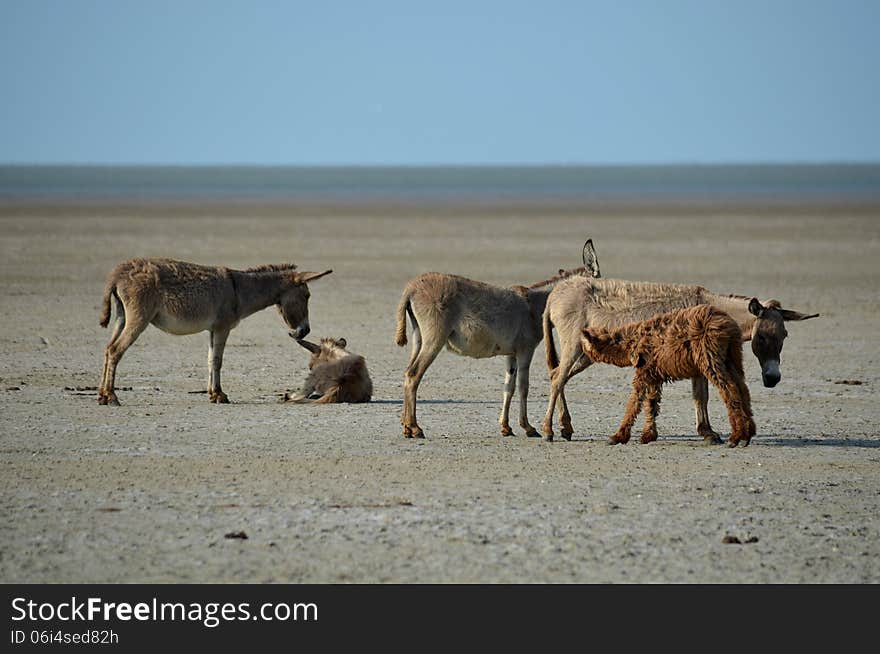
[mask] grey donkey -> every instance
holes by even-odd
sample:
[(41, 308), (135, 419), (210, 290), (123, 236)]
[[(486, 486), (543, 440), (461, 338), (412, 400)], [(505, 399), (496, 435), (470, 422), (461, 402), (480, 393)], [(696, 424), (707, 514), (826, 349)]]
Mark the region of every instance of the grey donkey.
[(499, 420), (502, 436), (512, 435), (508, 417), (511, 400), (518, 384), (520, 404), (519, 423), (528, 436), (537, 437), (538, 433), (528, 420), (527, 407), (530, 365), (535, 349), (542, 339), (542, 316), (549, 295), (554, 286), (562, 280), (582, 276), (599, 276), (599, 268), (592, 241), (588, 240), (583, 249), (584, 267), (559, 272), (558, 276), (529, 286), (500, 287), (455, 275), (433, 272), (423, 274), (407, 282), (398, 306), (396, 340), (399, 347), (407, 344), (406, 315), (412, 323), (413, 337), (411, 356), (404, 375), (404, 397), (401, 421), (404, 437), (424, 438), (424, 434), (416, 419), (416, 399), (418, 387), (426, 371), (444, 346), (458, 354), (474, 358), (505, 356), (506, 372), (502, 409)]
[(333, 272), (297, 272), (293, 264), (265, 265), (245, 270), (203, 265), (162, 258), (137, 258), (120, 263), (109, 274), (103, 295), (101, 326), (107, 327), (110, 321), (112, 304), (115, 310), (115, 320), (110, 340), (105, 349), (103, 373), (98, 392), (99, 404), (119, 405), (115, 390), (116, 368), (123, 355), (148, 325), (152, 324), (165, 332), (177, 335), (188, 335), (203, 331), (209, 331), (209, 376), (207, 390), (212, 403), (229, 403), (228, 397), (221, 388), (220, 374), (224, 349), (229, 333), (243, 318), (272, 305), (276, 306), (295, 338), (303, 338), (309, 333), (308, 302), (310, 294), (307, 284)]

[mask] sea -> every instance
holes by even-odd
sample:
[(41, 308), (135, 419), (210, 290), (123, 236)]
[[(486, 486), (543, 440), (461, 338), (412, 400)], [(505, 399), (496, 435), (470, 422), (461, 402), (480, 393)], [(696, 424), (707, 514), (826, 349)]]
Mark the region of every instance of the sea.
[(233, 166), (77, 165), (0, 165), (0, 202), (179, 201), (235, 201), (276, 203), (367, 202), (458, 203), (462, 202), (683, 203), (726, 202), (841, 203), (874, 204), (880, 202), (880, 164), (853, 164), (586, 166), (578, 165), (514, 166)]

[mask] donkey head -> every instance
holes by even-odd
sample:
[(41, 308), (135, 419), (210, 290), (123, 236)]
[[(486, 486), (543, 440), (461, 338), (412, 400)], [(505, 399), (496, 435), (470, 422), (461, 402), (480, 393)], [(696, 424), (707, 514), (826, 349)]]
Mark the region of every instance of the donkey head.
[(308, 302), (310, 295), (307, 282), (318, 279), (331, 273), (332, 269), (324, 272), (293, 272), (282, 289), (277, 306), (285, 322), (291, 329), (290, 336), (297, 339), (304, 338), (310, 331), (308, 312)]
[(342, 338), (337, 339), (329, 338), (322, 338), (319, 345), (303, 340), (298, 339), (297, 342), (304, 348), (311, 352), (312, 356), (308, 365), (310, 370), (320, 363), (332, 361), (346, 356), (348, 353), (345, 349), (347, 344), (346, 339)]
[(784, 340), (788, 334), (784, 324), (785, 321), (799, 321), (817, 317), (819, 314), (804, 314), (794, 311), (782, 309), (779, 302), (775, 300), (769, 300), (763, 305), (755, 298), (751, 298), (748, 308), (750, 313), (756, 317), (751, 333), (751, 347), (761, 366), (762, 380), (765, 387), (774, 387), (781, 380), (781, 374), (779, 368), (781, 352)]
[(620, 367), (637, 366), (640, 362), (638, 353), (627, 347), (620, 335), (603, 329), (585, 328), (583, 332), (583, 337), (581, 341), (581, 348), (586, 356), (595, 362), (611, 364)]

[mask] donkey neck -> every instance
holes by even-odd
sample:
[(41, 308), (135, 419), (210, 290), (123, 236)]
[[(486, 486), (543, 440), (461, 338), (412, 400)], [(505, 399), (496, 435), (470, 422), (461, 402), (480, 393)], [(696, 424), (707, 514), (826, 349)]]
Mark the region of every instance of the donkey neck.
[(736, 295), (726, 295), (706, 292), (706, 302), (727, 313), (736, 321), (740, 328), (743, 337), (743, 341), (748, 341), (751, 339), (752, 331), (756, 318), (748, 309), (750, 298)]
[(642, 323), (640, 322), (631, 322), (609, 331), (620, 339), (621, 348), (625, 350), (632, 347), (639, 340)]
[(270, 306), (279, 302), (284, 283), (284, 276), (291, 274), (277, 271), (246, 272), (242, 271), (230, 271), (236, 294), (237, 308), (237, 318), (240, 320)]

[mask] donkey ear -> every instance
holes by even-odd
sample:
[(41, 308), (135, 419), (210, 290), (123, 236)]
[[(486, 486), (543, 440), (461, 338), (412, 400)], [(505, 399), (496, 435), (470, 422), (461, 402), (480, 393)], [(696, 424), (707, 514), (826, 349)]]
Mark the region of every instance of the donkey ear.
[(588, 239), (584, 245), (582, 253), (583, 265), (593, 278), (600, 278), (601, 276), (597, 256), (593, 244), (592, 239)]
[(332, 270), (327, 270), (323, 272), (302, 272), (294, 273), (294, 279), (296, 283), (301, 284), (316, 280), (329, 274), (333, 272)]
[(316, 353), (320, 352), (320, 346), (310, 342), (303, 340), (297, 340), (297, 343), (301, 345), (304, 348), (311, 352), (316, 354)]
[(759, 317), (764, 309), (760, 302), (756, 298), (752, 298), (749, 303), (748, 308), (749, 312), (754, 316)]
[(817, 317), (821, 314), (805, 314), (795, 311), (783, 309), (779, 309), (779, 312), (782, 316), (784, 321), (801, 321)]
[(342, 337), (336, 340), (336, 345), (339, 347), (344, 348), (347, 346), (347, 342), (345, 338), (343, 337)]

